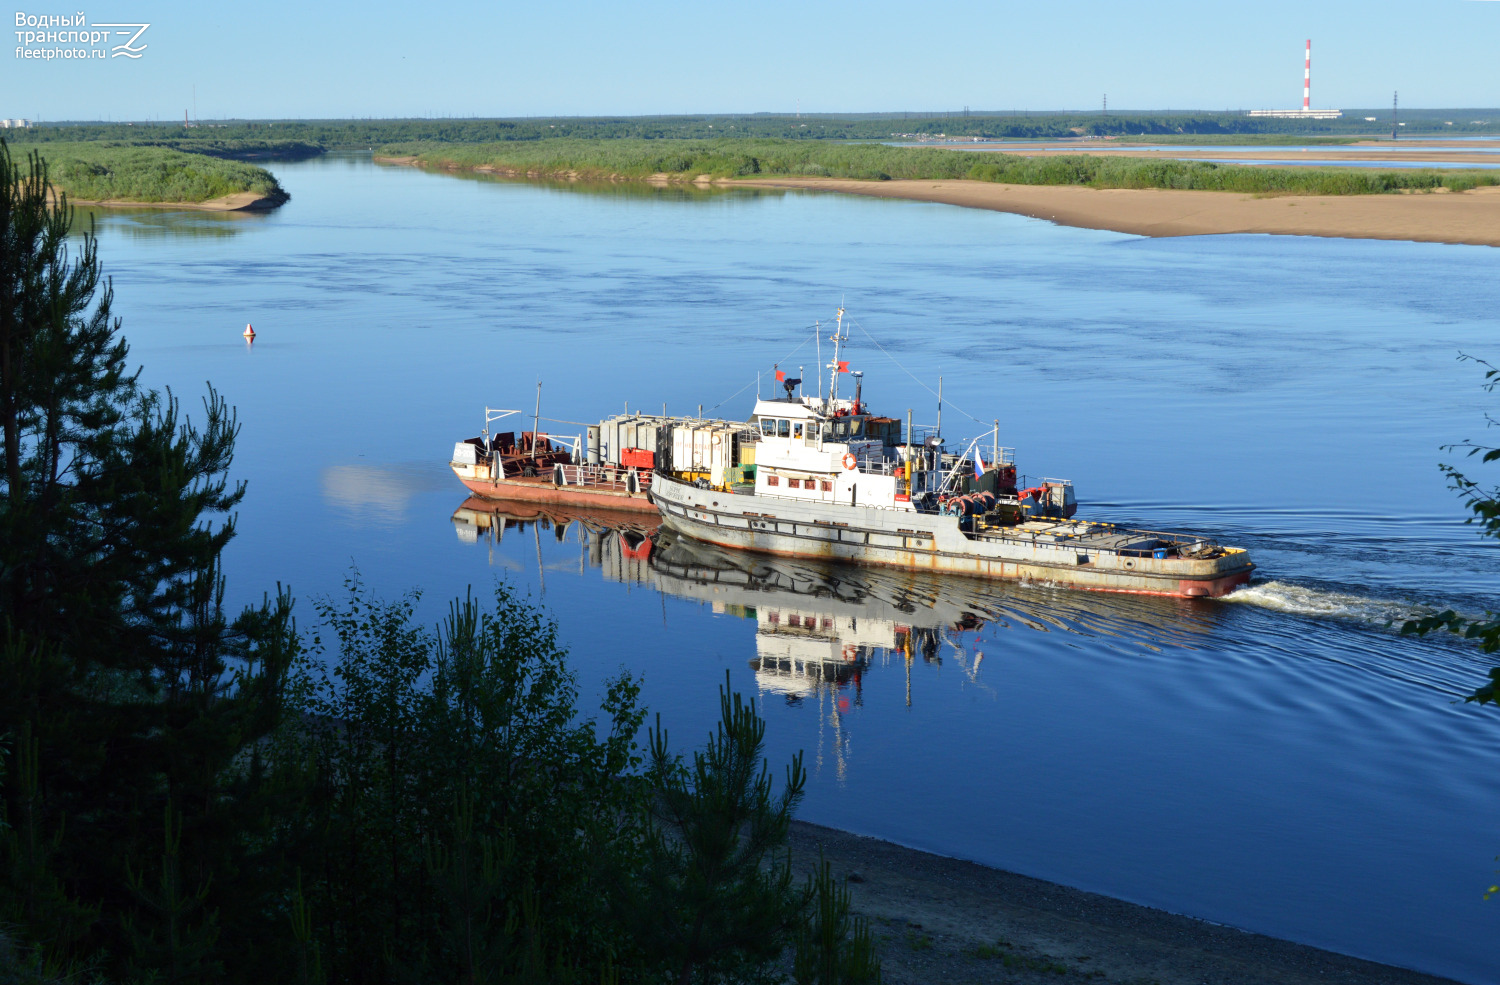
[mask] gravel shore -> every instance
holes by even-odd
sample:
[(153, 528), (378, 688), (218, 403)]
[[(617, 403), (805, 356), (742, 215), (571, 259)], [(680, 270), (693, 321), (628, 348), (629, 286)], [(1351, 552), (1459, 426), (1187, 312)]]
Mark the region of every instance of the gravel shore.
[(794, 863), (802, 874), (813, 870), (822, 852), (836, 877), (847, 879), (856, 912), (868, 918), (880, 948), (885, 983), (1038, 983), (1095, 982), (1119, 985), (1305, 985), (1335, 983), (1394, 985), (1452, 985), (1451, 980), (1380, 964), (1240, 930), (812, 824), (796, 822), (791, 839)]

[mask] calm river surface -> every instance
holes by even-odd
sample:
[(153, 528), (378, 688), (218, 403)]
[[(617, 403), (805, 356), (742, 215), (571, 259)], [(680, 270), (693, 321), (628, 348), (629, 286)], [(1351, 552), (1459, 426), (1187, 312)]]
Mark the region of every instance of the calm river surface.
[[(238, 407), (244, 426), (234, 473), (250, 482), (227, 572), (236, 606), (289, 581), (312, 628), (311, 598), (339, 595), (351, 568), (388, 597), (420, 587), (433, 622), (450, 596), (506, 578), (534, 593), (558, 619), (590, 701), (621, 666), (644, 676), (646, 701), (683, 745), (700, 742), (715, 723), (723, 675), (764, 704), (773, 763), (807, 750), (806, 818), (1273, 935), (1480, 983), (1500, 977), (1493, 945), (1500, 904), (1481, 899), (1500, 865), (1500, 712), (1455, 703), (1490, 663), (1452, 639), (1402, 639), (1387, 624), (1429, 606), (1483, 612), (1500, 589), (1500, 552), (1476, 537), (1437, 469), (1441, 443), (1483, 436), (1481, 374), (1457, 352), (1500, 358), (1500, 249), (1257, 235), (1152, 240), (946, 206), (798, 193), (558, 188), (433, 175), (348, 157), (273, 166), (294, 200), (271, 216), (129, 213), (100, 216), (101, 249), (133, 351), (151, 385), (171, 385), (191, 408), (209, 379)], [(1200, 533), (1250, 548), (1260, 565), (1256, 584), (1223, 603), (1158, 600), (778, 564), (671, 543), (640, 561), (632, 540), (584, 523), (510, 523), (471, 508), (445, 465), (454, 441), (478, 432), (484, 406), (531, 408), (541, 378), (543, 416), (585, 422), (630, 407), (744, 417), (753, 403), (755, 371), (817, 364), (810, 326), (844, 299), (856, 323), (849, 355), (877, 409), (932, 421), (932, 386), (943, 375), (950, 437), (980, 431), (997, 416), (1024, 472), (1074, 478), (1085, 515)], [(247, 321), (260, 335), (251, 352), (238, 337)]]

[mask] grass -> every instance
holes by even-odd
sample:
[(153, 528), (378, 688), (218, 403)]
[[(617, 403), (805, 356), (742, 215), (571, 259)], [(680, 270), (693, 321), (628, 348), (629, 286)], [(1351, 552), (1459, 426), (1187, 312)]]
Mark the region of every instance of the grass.
[(1031, 956), (1014, 953), (1010, 942), (1002, 938), (992, 945), (981, 943), (968, 952), (971, 957), (982, 960), (999, 960), (1004, 967), (1015, 970), (1023, 970), (1062, 976), (1069, 974), (1070, 970), (1065, 963), (1049, 955)]
[(906, 933), (906, 942), (909, 948), (913, 951), (925, 951), (933, 949), (934, 945), (933, 939), (928, 935), (909, 929)]
[(829, 177), (871, 180), (912, 179), (964, 179), (1030, 185), (1078, 185), (1099, 188), (1152, 188), (1226, 191), (1254, 194), (1354, 195), (1445, 188), (1453, 192), (1500, 183), (1500, 173), (1480, 170), (1389, 170), (1337, 167), (1266, 167), (1221, 164), (1207, 161), (1181, 161), (1075, 155), (1034, 158), (1011, 154), (986, 153), (977, 161), (975, 153), (930, 147), (893, 147), (882, 144), (758, 139), (668, 140), (554, 138), (549, 140), (458, 145), (424, 142), (385, 145), (377, 153), (387, 157), (413, 157), (422, 165), (442, 168), (487, 170), (533, 177), (640, 179), (662, 174), (672, 178)]
[(41, 145), (13, 143), (10, 150), (17, 159), (30, 152), (39, 152), (48, 163), (50, 180), (57, 189), (75, 200), (104, 200), (155, 203), (177, 202), (198, 203), (245, 191), (267, 196), (285, 195), (271, 172), (249, 164), (157, 146), (140, 146), (110, 142), (69, 143), (51, 142)]

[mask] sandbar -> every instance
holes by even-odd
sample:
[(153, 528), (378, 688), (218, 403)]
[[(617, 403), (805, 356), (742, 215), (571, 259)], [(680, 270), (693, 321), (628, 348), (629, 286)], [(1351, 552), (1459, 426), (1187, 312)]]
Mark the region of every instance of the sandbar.
[(79, 206), (113, 208), (191, 210), (222, 212), (243, 211), (271, 211), (290, 199), (285, 193), (268, 195), (247, 191), (200, 202), (148, 202), (125, 200), (93, 200), (68, 198), (69, 204)]
[(1442, 191), (1409, 194), (1256, 196), (1230, 192), (1151, 189), (1097, 189), (1081, 186), (1030, 186), (966, 180), (868, 180), (790, 177), (732, 180), (733, 185), (835, 192), (938, 203), (1013, 213), (1065, 225), (1156, 237), (1232, 234), (1264, 234), (1395, 240), (1474, 245), (1500, 246), (1500, 186), (1488, 186), (1457, 193)]

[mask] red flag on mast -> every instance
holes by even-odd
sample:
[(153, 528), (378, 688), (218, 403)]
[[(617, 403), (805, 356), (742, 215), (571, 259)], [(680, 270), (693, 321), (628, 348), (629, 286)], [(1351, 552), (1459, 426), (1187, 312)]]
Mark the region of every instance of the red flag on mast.
[(844, 373), (849, 372), (849, 361), (839, 361), (837, 364), (837, 372)]
[(777, 370), (775, 374), (775, 377), (778, 382), (785, 381), (785, 372)]

